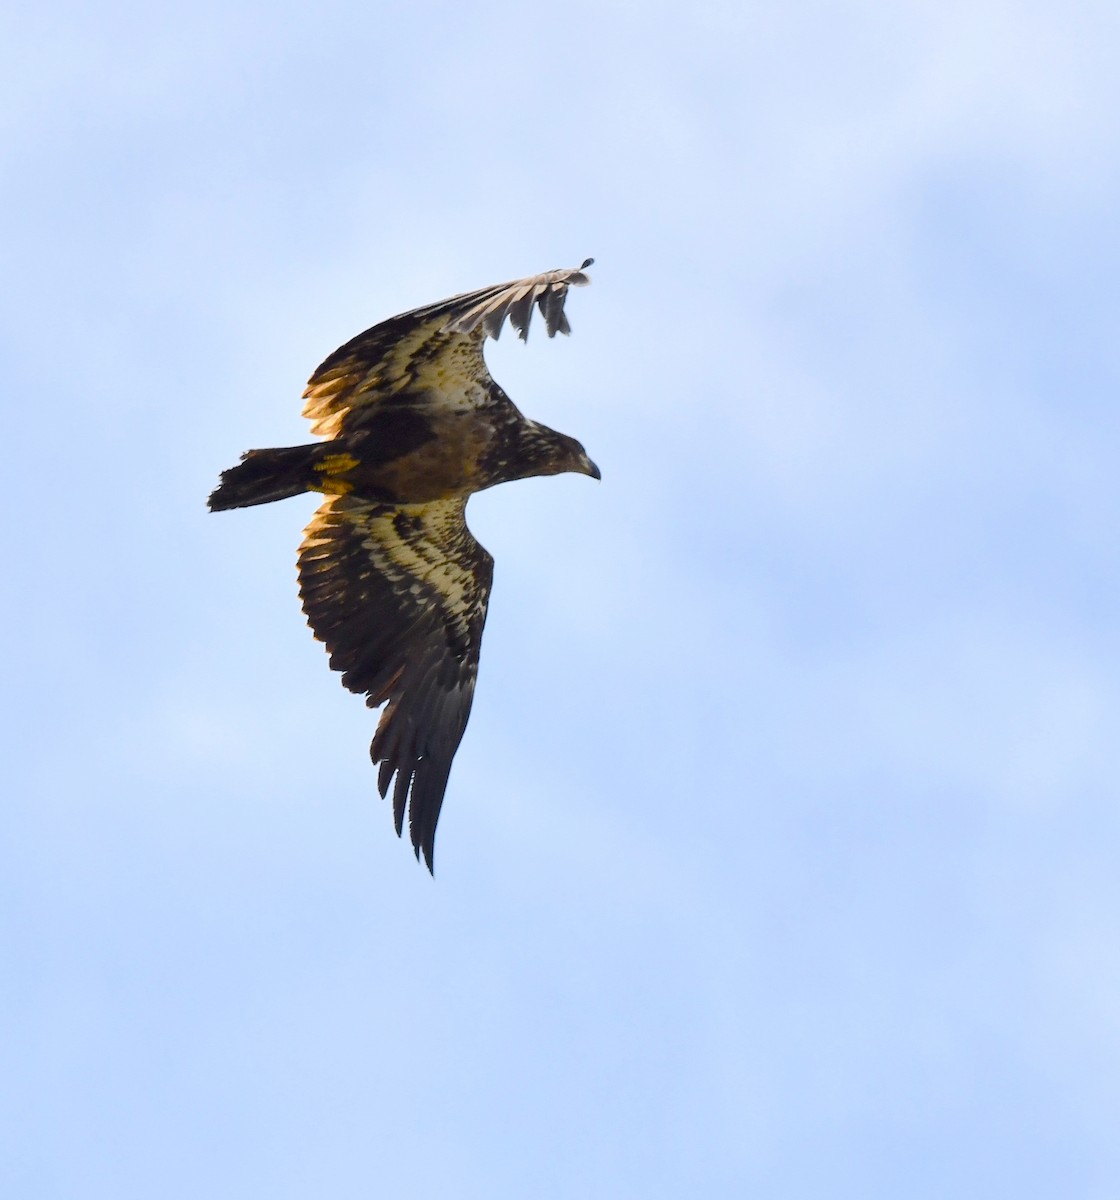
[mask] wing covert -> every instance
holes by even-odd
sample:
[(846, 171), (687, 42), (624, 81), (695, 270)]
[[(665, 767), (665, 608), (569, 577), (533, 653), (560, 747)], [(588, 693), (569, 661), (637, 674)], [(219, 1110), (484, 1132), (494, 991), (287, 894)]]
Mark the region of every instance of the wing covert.
[(343, 684), (352, 691), (366, 694), (371, 708), (386, 703), (370, 748), (374, 763), (380, 763), (378, 788), (384, 797), (394, 776), (393, 802), (396, 831), (401, 834), (407, 804), (413, 849), (432, 868), (435, 831), (453, 758), (464, 733), (472, 703), (494, 560), (467, 530), (462, 500), (398, 507), (377, 504), (347, 496), (332, 496), (319, 508), (306, 530), (299, 556), (300, 592), (312, 632), (327, 645), (332, 668), (343, 673)]

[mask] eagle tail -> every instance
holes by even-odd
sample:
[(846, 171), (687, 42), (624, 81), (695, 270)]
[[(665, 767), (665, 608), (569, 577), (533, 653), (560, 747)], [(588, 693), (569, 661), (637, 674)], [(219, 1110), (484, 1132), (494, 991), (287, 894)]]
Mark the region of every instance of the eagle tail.
[(323, 442), (302, 446), (251, 450), (245, 453), (238, 465), (221, 473), (219, 486), (208, 497), (208, 506), (211, 512), (261, 504), (298, 495), (310, 490), (322, 490), (322, 460)]

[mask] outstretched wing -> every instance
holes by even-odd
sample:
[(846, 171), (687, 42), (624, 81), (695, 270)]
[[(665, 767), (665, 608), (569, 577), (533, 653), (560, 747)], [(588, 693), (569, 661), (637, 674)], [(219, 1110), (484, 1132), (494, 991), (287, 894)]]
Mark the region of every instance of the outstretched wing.
[(312, 630), (329, 648), (331, 667), (343, 673), (343, 684), (353, 692), (366, 693), (371, 708), (387, 702), (371, 745), (371, 758), (380, 765), (378, 786), (384, 797), (394, 776), (393, 803), (396, 829), (401, 834), (407, 802), (411, 842), (432, 869), (435, 831), (452, 761), (466, 726), (472, 703), (494, 560), (475, 540), (465, 524), (463, 499), (400, 507), (381, 505), (347, 496), (332, 496), (319, 508), (306, 530), (299, 556), (300, 594)]
[(304, 415), (312, 420), (313, 433), (332, 438), (361, 424), (361, 410), (380, 403), (436, 405), (464, 409), (481, 407), (490, 401), (492, 381), (481, 351), (486, 336), (497, 339), (507, 317), (524, 341), (535, 304), (540, 310), (549, 336), (571, 331), (563, 309), (569, 286), (589, 284), (585, 269), (594, 261), (587, 258), (580, 268), (557, 270), (463, 294), (393, 317), (363, 332), (337, 350), (317, 368), (304, 392)]

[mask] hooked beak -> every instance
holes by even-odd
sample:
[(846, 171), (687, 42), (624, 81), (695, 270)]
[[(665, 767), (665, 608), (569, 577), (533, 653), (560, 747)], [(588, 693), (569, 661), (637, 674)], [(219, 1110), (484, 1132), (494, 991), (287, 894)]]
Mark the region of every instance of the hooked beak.
[(601, 473), (597, 465), (584, 454), (583, 463), (583, 473), (596, 480), (601, 480)]

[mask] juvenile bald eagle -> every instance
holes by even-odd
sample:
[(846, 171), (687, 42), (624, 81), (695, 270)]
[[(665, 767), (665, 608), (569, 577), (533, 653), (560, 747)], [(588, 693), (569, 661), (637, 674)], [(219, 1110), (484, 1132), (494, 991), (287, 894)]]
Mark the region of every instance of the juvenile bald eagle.
[(524, 417), (488, 372), (482, 353), (486, 336), (497, 339), (507, 318), (525, 341), (534, 304), (539, 308), (549, 337), (571, 331), (563, 309), (569, 286), (589, 284), (587, 259), (579, 269), (558, 270), (464, 294), (401, 314), (370, 328), (339, 348), (316, 369), (303, 393), (313, 432), (326, 440), (296, 447), (250, 450), (222, 478), (208, 502), (212, 511), (266, 503), (311, 491), (327, 494), (304, 533), (298, 565), (303, 610), (348, 690), (366, 694), (369, 707), (385, 706), (370, 747), (383, 798), (393, 780), (393, 812), (398, 836), (408, 807), (411, 843), (432, 870), (435, 832), (452, 762), (470, 715), (494, 560), (470, 533), (464, 518), (469, 495), (502, 482), (572, 471), (600, 479), (600, 472), (578, 441)]

